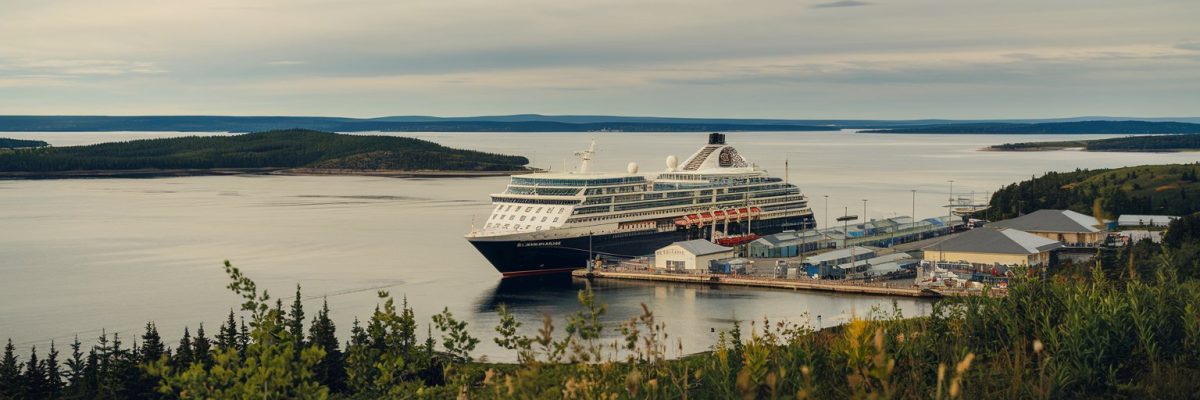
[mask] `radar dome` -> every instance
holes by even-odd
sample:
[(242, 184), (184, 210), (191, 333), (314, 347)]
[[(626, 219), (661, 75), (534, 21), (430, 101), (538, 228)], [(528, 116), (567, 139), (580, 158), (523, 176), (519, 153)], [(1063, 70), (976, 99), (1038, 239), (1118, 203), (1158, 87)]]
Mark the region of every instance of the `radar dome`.
[(676, 171), (678, 167), (678, 162), (679, 164), (677, 157), (673, 155), (671, 155), (666, 158), (666, 164), (668, 168), (669, 171)]
[(636, 174), (638, 172), (639, 168), (638, 164), (635, 162), (630, 162), (627, 167), (627, 169), (628, 173), (632, 174)]

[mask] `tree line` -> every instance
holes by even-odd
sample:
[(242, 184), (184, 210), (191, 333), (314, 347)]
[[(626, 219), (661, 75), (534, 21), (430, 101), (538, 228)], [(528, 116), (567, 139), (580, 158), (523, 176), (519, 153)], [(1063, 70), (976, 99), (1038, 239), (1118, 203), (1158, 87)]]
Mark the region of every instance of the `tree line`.
[(1200, 210), (1200, 164), (1180, 164), (1130, 167), (1114, 169), (1078, 170), (1071, 172), (1050, 172), (1026, 181), (1010, 184), (993, 193), (989, 203), (990, 208), (980, 213), (980, 217), (991, 220), (1008, 219), (1041, 209), (1067, 209), (1107, 219), (1114, 219), (1121, 214), (1149, 214), (1186, 215)]
[(87, 170), (180, 169), (247, 168), (293, 168), (319, 165), (323, 168), (421, 170), (522, 170), (529, 161), (524, 157), (449, 148), (420, 139), (385, 136), (351, 135), (295, 129), (226, 136), (197, 136), (138, 140), (78, 146), (29, 149), (0, 154), (0, 172), (41, 172)]
[(29, 140), (6, 138), (0, 137), (0, 149), (34, 148), (39, 147), (50, 146), (47, 142), (36, 140)]

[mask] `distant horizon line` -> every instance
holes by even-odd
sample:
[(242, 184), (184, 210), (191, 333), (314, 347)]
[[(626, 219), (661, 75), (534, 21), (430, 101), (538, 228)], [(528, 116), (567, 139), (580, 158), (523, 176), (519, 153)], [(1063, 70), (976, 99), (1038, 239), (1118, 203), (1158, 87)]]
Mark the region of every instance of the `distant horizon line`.
[(1200, 120), (1200, 116), (1135, 116), (1083, 115), (1052, 117), (987, 117), (965, 118), (929, 117), (883, 118), (858, 117), (854, 118), (782, 117), (745, 117), (634, 115), (608, 114), (551, 114), (529, 113), (502, 114), (450, 115), (399, 114), (365, 117), (297, 114), (293, 115), (269, 114), (202, 114), (0, 114), (0, 118), (7, 117), (82, 117), (105, 118), (168, 117), (261, 118), (320, 118), (362, 120), (371, 120), (391, 118), (467, 119), (500, 118), (517, 118), (521, 117), (540, 118), (614, 118), (647, 119), (710, 120), (781, 121), (1038, 121), (1071, 120)]

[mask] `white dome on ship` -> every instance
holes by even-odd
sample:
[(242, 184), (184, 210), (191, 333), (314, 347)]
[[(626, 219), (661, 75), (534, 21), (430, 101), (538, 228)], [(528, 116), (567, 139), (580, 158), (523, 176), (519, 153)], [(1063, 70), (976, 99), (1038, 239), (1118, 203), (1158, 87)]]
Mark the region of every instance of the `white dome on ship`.
[(636, 174), (638, 172), (639, 168), (638, 164), (635, 162), (631, 162), (627, 165), (627, 169), (628, 173), (632, 174)]
[(679, 163), (678, 158), (674, 155), (669, 155), (666, 159), (666, 164), (668, 168), (668, 171), (672, 172), (677, 171)]

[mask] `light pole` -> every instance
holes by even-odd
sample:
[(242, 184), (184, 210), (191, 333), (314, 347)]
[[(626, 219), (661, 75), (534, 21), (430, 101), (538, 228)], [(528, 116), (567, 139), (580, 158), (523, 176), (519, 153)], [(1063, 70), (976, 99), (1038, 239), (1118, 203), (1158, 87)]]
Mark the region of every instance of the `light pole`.
[(828, 201), (829, 197), (828, 195), (824, 195), (825, 202), (824, 223), (825, 228), (829, 228), (828, 219)]
[(915, 199), (917, 190), (912, 189), (912, 212), (911, 216), (912, 222), (910, 229), (914, 230), (913, 234), (915, 234), (916, 223), (917, 221), (915, 214)]
[(947, 207), (948, 209), (948, 219), (946, 224), (947, 228), (947, 233), (950, 233), (952, 230), (953, 208), (954, 197), (953, 186), (954, 180), (949, 180), (950, 188), (950, 195)]
[(864, 210), (863, 214), (864, 228), (864, 235), (865, 233), (866, 225), (865, 225), (868, 220), (867, 215), (867, 204), (868, 200), (866, 199), (862, 199)]

